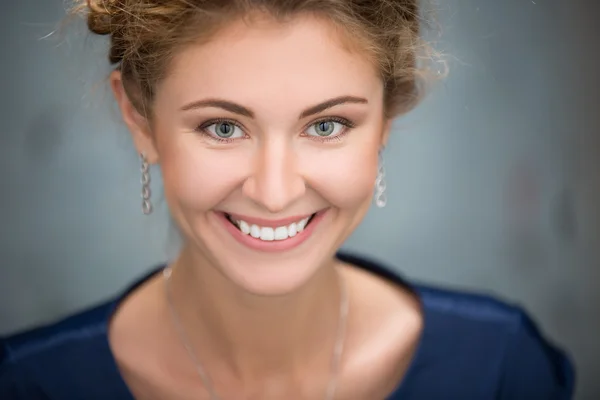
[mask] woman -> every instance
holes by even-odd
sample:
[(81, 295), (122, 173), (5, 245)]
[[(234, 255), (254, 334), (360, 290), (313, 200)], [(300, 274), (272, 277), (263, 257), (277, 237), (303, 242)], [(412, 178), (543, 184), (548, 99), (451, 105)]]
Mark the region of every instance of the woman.
[(419, 67), (417, 0), (162, 0), (89, 0), (76, 8), (87, 14), (90, 30), (111, 37), (110, 59), (116, 68), (109, 78), (112, 89), (141, 159), (143, 213), (152, 212), (149, 164), (161, 166), (167, 203), (184, 240), (181, 252), (173, 262), (141, 280), (116, 299), (58, 323), (2, 340), (0, 395), (1, 399), (340, 399), (569, 399), (573, 389), (573, 371), (565, 355), (544, 340), (524, 311), (485, 297), (410, 285), (387, 266), (336, 251), (364, 217), (374, 196), (378, 206), (386, 205), (382, 158), (393, 118), (409, 111), (418, 98), (422, 71)]

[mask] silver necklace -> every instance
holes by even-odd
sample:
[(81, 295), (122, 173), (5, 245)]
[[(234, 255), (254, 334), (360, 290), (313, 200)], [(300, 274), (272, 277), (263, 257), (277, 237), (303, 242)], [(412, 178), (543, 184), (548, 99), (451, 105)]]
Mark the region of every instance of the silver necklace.
[[(195, 366), (195, 368), (211, 400), (220, 400), (212, 384), (212, 382), (199, 359), (183, 326), (181, 319), (174, 306), (170, 286), (172, 270), (170, 266), (163, 269), (163, 274), (164, 278), (167, 301), (172, 320), (178, 333), (181, 342)], [(332, 353), (330, 378), (324, 398), (326, 400), (333, 400), (336, 392), (338, 379), (346, 332), (346, 324), (349, 307), (349, 301), (346, 285), (341, 276), (339, 276), (340, 292), (340, 306), (336, 339)]]

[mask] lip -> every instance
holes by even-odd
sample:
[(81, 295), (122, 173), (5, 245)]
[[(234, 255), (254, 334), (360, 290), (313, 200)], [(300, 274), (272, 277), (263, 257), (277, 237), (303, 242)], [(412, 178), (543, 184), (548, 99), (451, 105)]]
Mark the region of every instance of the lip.
[[(221, 212), (215, 212), (216, 217), (223, 225), (226, 230), (241, 244), (253, 250), (264, 252), (283, 252), (291, 250), (299, 246), (311, 237), (314, 232), (327, 213), (327, 209), (317, 212), (305, 229), (294, 237), (279, 241), (264, 241), (243, 233), (228, 220), (227, 215), (229, 215), (234, 219), (238, 218), (238, 215)], [(266, 227), (283, 226), (289, 221), (289, 225), (313, 214), (303, 217), (294, 217), (291, 219), (271, 220), (262, 220), (264, 225), (257, 223), (255, 224)], [(242, 216), (241, 219), (249, 223), (256, 221), (261, 221), (261, 219), (251, 218), (245, 219)]]
[(260, 218), (256, 218), (239, 214), (231, 213), (225, 213), (228, 215), (234, 220), (238, 221), (242, 220), (246, 222), (251, 225), (257, 225), (263, 227), (269, 227), (274, 228), (283, 226), (287, 226), (293, 223), (301, 221), (303, 219), (311, 217), (314, 213), (303, 215), (290, 217), (277, 220), (272, 220)]

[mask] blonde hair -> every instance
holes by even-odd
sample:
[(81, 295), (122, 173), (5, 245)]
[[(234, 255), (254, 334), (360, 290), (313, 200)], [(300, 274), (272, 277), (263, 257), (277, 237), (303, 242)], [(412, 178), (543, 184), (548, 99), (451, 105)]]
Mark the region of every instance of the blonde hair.
[(419, 63), (419, 54), (423, 54), (425, 60), (431, 59), (431, 50), (420, 37), (421, 19), (418, 4), (420, 0), (76, 0), (72, 12), (86, 16), (89, 30), (97, 35), (110, 35), (109, 61), (122, 71), (125, 89), (137, 109), (147, 117), (151, 117), (151, 108), (157, 84), (163, 79), (174, 56), (187, 46), (207, 40), (218, 31), (222, 23), (230, 22), (234, 18), (244, 18), (258, 13), (267, 15), (281, 21), (306, 13), (327, 19), (375, 63), (385, 86), (385, 113), (390, 118), (412, 109), (422, 97), (424, 85), (432, 75), (427, 63)]

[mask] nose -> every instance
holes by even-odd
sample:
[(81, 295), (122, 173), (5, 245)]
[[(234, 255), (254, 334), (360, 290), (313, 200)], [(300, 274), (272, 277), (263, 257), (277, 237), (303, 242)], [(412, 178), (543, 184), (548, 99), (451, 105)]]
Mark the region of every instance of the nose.
[(265, 209), (272, 213), (278, 213), (283, 211), (303, 196), (306, 190), (305, 181), (298, 169), (297, 160), (294, 151), (288, 143), (272, 141), (257, 148), (252, 171), (244, 183), (243, 188), (243, 194)]

